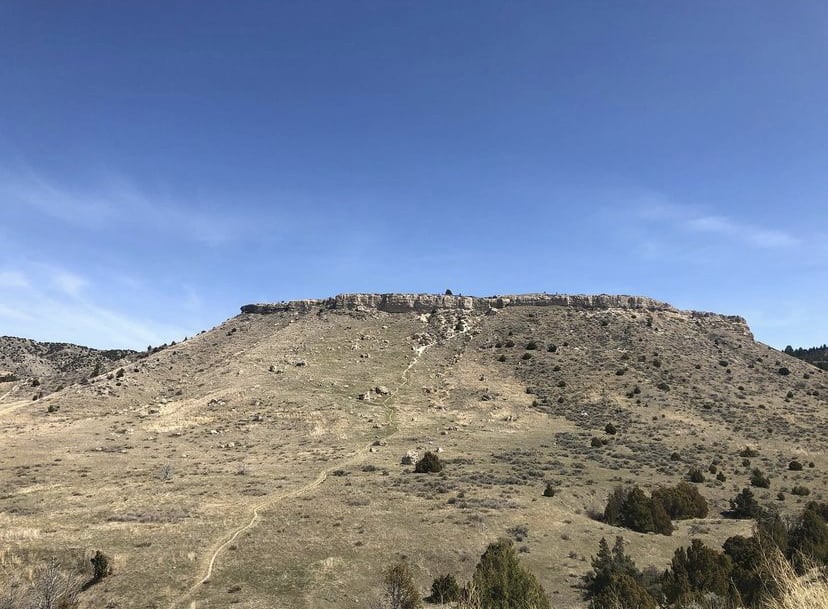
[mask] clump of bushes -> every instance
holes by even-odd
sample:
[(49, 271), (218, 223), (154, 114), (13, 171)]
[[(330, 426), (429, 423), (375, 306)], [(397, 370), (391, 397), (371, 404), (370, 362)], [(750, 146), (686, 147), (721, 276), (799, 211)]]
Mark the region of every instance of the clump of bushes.
[(660, 487), (653, 491), (652, 500), (660, 502), (671, 519), (678, 520), (693, 518), (705, 518), (708, 514), (708, 503), (695, 486), (682, 481), (674, 487)]
[[(501, 609), (516, 608), (551, 609), (546, 593), (533, 574), (523, 567), (518, 558), (513, 542), (508, 539), (502, 539), (490, 544), (482, 555), (475, 569), (470, 582), (461, 589), (453, 575), (446, 575), (436, 578), (432, 584), (430, 600), (434, 602), (449, 603), (457, 602), (456, 607), (474, 609)], [(390, 604), (385, 606), (402, 609), (409, 609), (419, 605), (405, 604)]]
[(753, 519), (758, 518), (762, 515), (763, 511), (750, 488), (745, 488), (730, 501), (730, 510), (724, 514), (725, 516), (736, 519)]
[(754, 468), (751, 473), (750, 482), (751, 486), (762, 488), (770, 488), (770, 481), (769, 477), (762, 472), (759, 468)]
[(695, 483), (702, 483), (706, 480), (700, 469), (696, 468), (690, 468), (687, 475), (689, 481)]
[(455, 577), (451, 574), (447, 574), (436, 578), (432, 583), (430, 600), (435, 603), (446, 604), (460, 600), (461, 593), (461, 589)]
[(649, 498), (639, 487), (626, 488), (618, 487), (610, 494), (603, 516), (604, 521), (615, 526), (622, 526), (638, 532), (653, 532), (671, 536), (673, 528), (671, 520), (706, 517), (708, 513), (708, 506), (706, 501), (696, 488), (686, 482), (682, 482), (674, 487), (660, 487), (654, 490)]
[(429, 451), (426, 451), (421, 459), (415, 463), (415, 473), (437, 473), (442, 471), (443, 467), (437, 455)]
[(502, 539), (489, 545), (481, 557), (472, 577), (472, 585), (467, 587), (468, 591), (474, 590), (474, 594), (478, 597), (480, 609), (499, 609), (515, 607), (531, 607), (535, 609), (551, 609), (546, 593), (533, 574), (524, 568), (519, 562), (513, 543), (507, 539)]
[[(754, 535), (750, 537), (732, 536), (724, 542), (722, 551), (707, 547), (699, 539), (692, 539), (689, 547), (677, 548), (669, 567), (662, 575), (644, 574), (637, 570), (633, 561), (624, 553), (623, 541), (620, 537), (611, 551), (605, 539), (600, 540), (598, 555), (592, 561), (592, 570), (584, 579), (585, 596), (593, 609), (617, 609), (627, 607), (650, 609), (657, 607), (710, 607), (781, 608), (822, 607), (825, 602), (779, 602), (775, 600), (790, 592), (774, 574), (782, 568), (792, 582), (812, 567), (828, 566), (828, 503), (810, 502), (798, 517), (788, 521), (771, 512), (763, 512), (757, 522)], [(811, 570), (814, 576), (807, 585), (823, 585), (817, 570)], [(750, 495), (750, 489), (744, 489), (742, 495)], [(800, 578), (797, 585), (803, 590), (803, 582)]]
[(592, 571), (584, 577), (585, 596), (593, 609), (616, 609), (620, 607), (634, 607), (638, 609), (656, 609), (657, 603), (644, 585), (643, 574), (637, 569), (633, 560), (625, 554), (623, 538), (618, 536), (611, 551), (605, 537), (600, 540), (598, 553), (592, 560)]
[(643, 533), (653, 532), (665, 535), (671, 535), (673, 527), (669, 516), (661, 503), (650, 498), (639, 487), (626, 488), (618, 487), (610, 494), (604, 513), (604, 521), (615, 526), (619, 526)]

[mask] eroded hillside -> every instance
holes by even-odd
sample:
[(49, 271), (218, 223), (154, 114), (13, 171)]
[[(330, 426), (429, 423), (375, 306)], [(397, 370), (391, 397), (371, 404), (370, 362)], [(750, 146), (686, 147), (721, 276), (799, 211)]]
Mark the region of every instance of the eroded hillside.
[[(757, 493), (760, 501), (791, 511), (800, 507), (788, 492), (793, 485), (806, 485), (817, 500), (826, 494), (826, 381), (822, 371), (755, 342), (741, 318), (685, 312), (646, 298), (531, 296), (485, 298), (414, 295), (351, 295), (320, 301), (247, 306), (242, 314), (205, 333), (125, 366), (33, 402), (6, 395), (0, 403), (0, 450), (5, 567), (55, 553), (106, 551), (114, 557), (115, 574), (84, 594), (87, 606), (136, 607), (365, 607), (377, 588), (380, 568), (405, 555), (425, 596), (433, 577), (450, 572), (465, 580), (486, 544), (501, 536), (517, 537), (522, 560), (541, 580), (556, 607), (583, 606), (577, 586), (601, 537), (625, 536), (638, 566), (664, 568), (675, 549), (695, 536), (716, 547), (729, 535), (750, 532), (751, 523), (719, 517), (757, 465), (771, 477), (771, 488)], [(646, 488), (683, 479), (692, 466), (706, 473), (699, 489), (712, 506), (710, 518), (679, 522), (671, 537), (635, 533), (593, 520), (616, 485), (634, 483)], [(445, 466), (440, 475), (415, 474), (402, 458), (428, 450), (437, 453)], [(739, 454), (747, 445), (759, 452), (747, 466)], [(788, 471), (793, 458), (814, 466)], [(542, 496), (547, 482), (557, 489), (554, 497)]]
[(67, 343), (40, 342), (29, 339), (4, 336), (0, 338), (0, 395), (10, 391), (20, 397), (46, 394), (87, 378), (95, 373), (110, 368), (122, 360), (136, 358), (137, 352), (129, 350), (100, 350)]

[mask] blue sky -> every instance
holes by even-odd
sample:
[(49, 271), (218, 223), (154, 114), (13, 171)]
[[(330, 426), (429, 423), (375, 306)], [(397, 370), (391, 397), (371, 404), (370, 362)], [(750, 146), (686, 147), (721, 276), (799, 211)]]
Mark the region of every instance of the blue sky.
[(745, 315), (758, 339), (778, 347), (828, 343), (828, 206), (828, 5), (822, 2), (444, 2), (26, 2), (0, 3), (0, 333), (108, 347), (147, 347), (191, 335), (236, 314), (240, 304), (360, 291), (453, 292), (482, 295), (536, 291), (644, 294), (687, 308)]

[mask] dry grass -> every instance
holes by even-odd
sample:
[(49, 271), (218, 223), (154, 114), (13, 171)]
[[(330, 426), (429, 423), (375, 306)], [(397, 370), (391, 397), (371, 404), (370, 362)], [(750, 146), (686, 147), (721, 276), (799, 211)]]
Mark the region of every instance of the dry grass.
[(767, 600), (763, 605), (763, 609), (828, 609), (828, 572), (825, 567), (811, 566), (803, 576), (798, 576), (789, 562), (778, 551), (768, 559), (769, 571), (772, 575), (774, 583), (779, 592), (776, 596)]
[[(638, 566), (665, 568), (675, 549), (695, 537), (716, 548), (730, 535), (750, 535), (751, 522), (720, 519), (717, 514), (746, 483), (753, 466), (771, 475), (771, 491), (758, 491), (760, 501), (791, 513), (802, 509), (798, 497), (776, 502), (776, 492), (803, 484), (812, 490), (808, 499), (826, 500), (828, 438), (818, 430), (828, 427), (826, 375), (755, 342), (739, 327), (717, 318), (692, 319), (670, 312), (595, 311), (525, 307), (472, 317), (472, 331), (431, 346), (405, 375), (424, 332), (437, 336), (444, 325), (413, 314), (332, 313), (241, 315), (217, 328), (130, 365), (122, 379), (98, 378), (37, 400), (0, 393), (0, 525), (10, 567), (14, 556), (38, 558), (68, 549), (101, 550), (115, 558), (116, 575), (81, 596), (86, 607), (120, 606), (141, 609), (168, 608), (205, 575), (210, 557), (220, 549), (210, 579), (176, 608), (239, 605), (247, 609), (362, 608), (378, 587), (377, 572), (405, 555), (424, 594), (435, 577), (449, 572), (466, 581), (485, 546), (515, 526), (528, 526), (520, 559), (536, 575), (558, 609), (584, 606), (577, 585), (601, 539), (623, 535)], [(589, 510), (602, 510), (608, 493), (617, 484), (674, 485), (693, 466), (708, 476), (700, 491), (712, 505), (710, 519), (681, 522), (672, 537), (635, 534), (590, 519)], [(399, 461), (408, 451), (439, 450), (446, 469), (438, 475), (417, 475)], [(393, 391), (392, 399), (356, 397), (382, 384)], [(743, 446), (760, 447), (749, 468), (741, 465)], [(728, 478), (723, 484), (706, 473), (714, 459)], [(258, 505), (259, 519), (225, 546), (230, 535), (249, 524)], [(779, 359), (793, 372), (784, 378), (776, 372)], [(555, 483), (555, 497), (542, 497), (546, 482)], [(803, 471), (787, 470), (793, 457), (805, 464)], [(591, 436), (606, 438), (607, 446), (591, 448)], [(613, 436), (604, 432), (607, 422), (619, 429)], [(539, 343), (524, 360), (530, 340)]]

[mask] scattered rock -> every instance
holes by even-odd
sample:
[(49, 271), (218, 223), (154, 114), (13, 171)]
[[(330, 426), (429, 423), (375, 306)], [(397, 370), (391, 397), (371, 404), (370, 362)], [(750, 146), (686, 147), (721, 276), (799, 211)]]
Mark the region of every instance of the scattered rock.
[(401, 459), (401, 465), (413, 465), (418, 459), (419, 455), (416, 450), (408, 450), (405, 455)]

